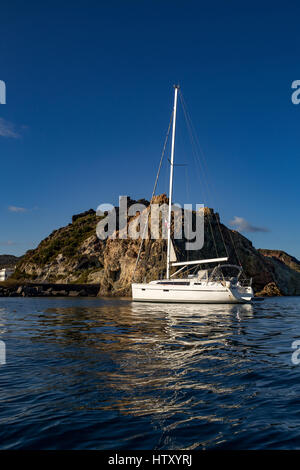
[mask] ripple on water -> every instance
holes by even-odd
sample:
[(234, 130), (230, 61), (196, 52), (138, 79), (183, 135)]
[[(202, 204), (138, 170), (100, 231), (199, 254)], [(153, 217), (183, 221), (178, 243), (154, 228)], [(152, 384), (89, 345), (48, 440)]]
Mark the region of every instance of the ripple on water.
[(146, 449), (259, 448), (297, 448), (299, 440), (299, 367), (291, 363), (291, 342), (300, 337), (298, 317), (300, 313), (300, 298), (271, 299), (251, 305), (201, 305), (141, 304), (123, 300), (83, 299), (0, 299), (0, 336), (7, 344), (7, 364), (0, 367), (0, 445), (1, 449), (18, 448), (71, 449)]

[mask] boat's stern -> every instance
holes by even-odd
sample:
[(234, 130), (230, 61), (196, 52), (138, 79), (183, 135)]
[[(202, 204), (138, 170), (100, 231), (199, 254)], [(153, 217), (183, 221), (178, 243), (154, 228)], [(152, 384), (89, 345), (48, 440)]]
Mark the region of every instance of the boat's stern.
[(229, 287), (231, 293), (237, 301), (238, 302), (245, 303), (249, 302), (253, 299), (254, 295), (254, 294), (253, 290), (251, 286), (230, 286), (230, 289)]

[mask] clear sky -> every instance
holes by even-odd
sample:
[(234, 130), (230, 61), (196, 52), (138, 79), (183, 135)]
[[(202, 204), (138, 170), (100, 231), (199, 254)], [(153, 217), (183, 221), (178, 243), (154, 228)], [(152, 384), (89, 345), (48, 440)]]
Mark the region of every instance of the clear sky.
[[(1, 160), (0, 253), (23, 254), (55, 229), (70, 222), (72, 214), (96, 207), (101, 203), (118, 203), (118, 195), (128, 195), (133, 198), (150, 197), (174, 98), (172, 84), (179, 82), (207, 163), (207, 173), (214, 197), (207, 194), (191, 163), (189, 148), (183, 151), (184, 127), (178, 131), (177, 162), (189, 164), (175, 169), (174, 201), (209, 204), (219, 211), (223, 222), (228, 225), (233, 219), (242, 226), (256, 247), (282, 249), (300, 258), (299, 181), (300, 107), (291, 103), (291, 81), (300, 79), (299, 24), (300, 2), (253, 1), (143, 0), (48, 2), (11, 0), (0, 4), (0, 80), (6, 81), (7, 103), (0, 106), (0, 156)], [(159, 192), (167, 191), (167, 163), (163, 169)], [(185, 122), (179, 108), (178, 129)]]

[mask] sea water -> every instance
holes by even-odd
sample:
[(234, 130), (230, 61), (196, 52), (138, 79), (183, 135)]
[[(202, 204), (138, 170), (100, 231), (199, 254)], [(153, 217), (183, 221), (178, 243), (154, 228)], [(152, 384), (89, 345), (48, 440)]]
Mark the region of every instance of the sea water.
[(300, 339), (300, 297), (267, 298), (252, 305), (202, 305), (144, 304), (121, 299), (79, 298), (0, 298), (0, 340), (3, 347), (0, 365), (0, 449), (113, 449), (117, 450), (162, 449), (300, 449), (300, 367), (294, 342)]

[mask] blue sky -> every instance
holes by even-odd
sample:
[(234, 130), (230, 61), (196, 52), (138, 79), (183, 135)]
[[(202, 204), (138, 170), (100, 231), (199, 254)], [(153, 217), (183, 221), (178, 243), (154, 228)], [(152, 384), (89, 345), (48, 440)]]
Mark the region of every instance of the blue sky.
[[(244, 233), (258, 247), (282, 249), (300, 258), (299, 183), (300, 107), (291, 103), (291, 82), (300, 78), (298, 2), (260, 2), (152, 0), (47, 2), (19, 1), (1, 3), (0, 48), (0, 80), (6, 81), (7, 103), (0, 106), (0, 156), (1, 160), (0, 253), (22, 254), (35, 246), (53, 230), (70, 222), (71, 215), (105, 203), (118, 203), (118, 195), (128, 195), (133, 198), (150, 197), (172, 106), (174, 82), (179, 82), (207, 164), (207, 179), (212, 189), (210, 193), (205, 193), (206, 186), (196, 174), (189, 146), (185, 147), (185, 134), (183, 114), (179, 106), (176, 160), (188, 166), (175, 168), (174, 200), (180, 202), (205, 203), (220, 212), (221, 219), (226, 225), (237, 216), (247, 222), (250, 232)], [(167, 192), (168, 167), (164, 164), (158, 192)], [(265, 228), (269, 231), (258, 231), (254, 228)]]

